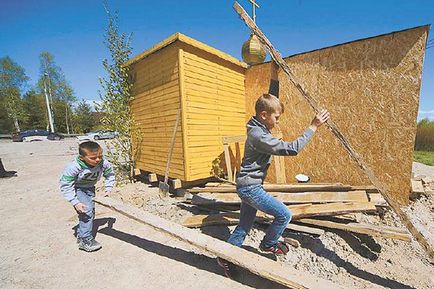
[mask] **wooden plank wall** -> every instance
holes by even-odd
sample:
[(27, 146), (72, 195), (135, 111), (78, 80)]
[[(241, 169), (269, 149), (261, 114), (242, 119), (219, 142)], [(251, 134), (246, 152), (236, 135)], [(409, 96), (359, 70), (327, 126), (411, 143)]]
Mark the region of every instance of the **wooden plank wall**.
[[(131, 104), (133, 114), (142, 134), (142, 141), (136, 168), (164, 175), (165, 171), (169, 147), (176, 119), (177, 110), (181, 107), (180, 97), (179, 76), (179, 65), (178, 60), (179, 48), (175, 45), (169, 45), (132, 65), (133, 86), (132, 91), (134, 98)], [(184, 179), (185, 175), (184, 164), (182, 125), (178, 125), (176, 139), (170, 169), (170, 177)]]
[[(330, 111), (333, 119), (343, 134), (347, 136), (354, 148), (364, 159), (399, 204), (407, 204), (409, 198), (413, 151), (415, 136), (422, 68), (426, 42), (429, 26), (416, 28), (353, 42), (285, 58), (298, 80), (302, 82), (307, 91), (318, 100), (321, 105)], [(335, 137), (326, 128), (321, 128), (312, 141), (296, 158), (287, 157), (286, 162), (286, 174), (288, 183), (293, 181), (296, 174), (301, 173), (308, 174), (313, 182), (340, 182), (355, 185), (369, 184), (369, 180), (354, 163)], [(280, 120), (280, 127), (286, 140), (293, 140), (307, 127), (314, 114), (306, 102), (292, 84), (286, 84), (284, 75), (280, 73), (281, 87), (280, 94), (286, 109)], [(246, 73), (246, 121), (254, 112), (254, 103), (257, 97), (268, 90), (269, 76), (269, 63), (250, 67)], [(275, 182), (274, 167), (270, 166), (267, 181)]]
[[(183, 79), (183, 97), (185, 101), (185, 118), (186, 124), (184, 134), (186, 141), (186, 153), (188, 157), (186, 161), (186, 172), (188, 181), (211, 177), (212, 161), (223, 155), (222, 137), (227, 136), (245, 134), (245, 109), (244, 68), (234, 65), (203, 51), (181, 43), (183, 51), (182, 63)], [(235, 153), (235, 147), (232, 147), (232, 152)]]

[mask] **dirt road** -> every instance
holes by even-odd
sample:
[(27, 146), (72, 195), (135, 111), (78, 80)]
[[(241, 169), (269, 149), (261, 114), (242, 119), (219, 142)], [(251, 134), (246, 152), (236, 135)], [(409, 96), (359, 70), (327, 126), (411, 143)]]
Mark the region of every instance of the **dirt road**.
[[(76, 223), (76, 215), (73, 209), (61, 196), (58, 189), (58, 179), (66, 163), (76, 155), (77, 145), (73, 139), (59, 142), (12, 143), (8, 141), (0, 141), (0, 155), (7, 170), (18, 170), (18, 177), (0, 180), (0, 193), (1, 197), (0, 216), (2, 220), (0, 234), (0, 288), (6, 289), (37, 288), (75, 289), (81, 288), (250, 288), (249, 282), (270, 284), (253, 276), (243, 284), (224, 277), (213, 259), (172, 238), (166, 236), (102, 207), (97, 207), (97, 223), (99, 227), (97, 238), (104, 246), (99, 252), (86, 253), (77, 249), (72, 229)], [(108, 228), (108, 223), (113, 223), (112, 228)]]

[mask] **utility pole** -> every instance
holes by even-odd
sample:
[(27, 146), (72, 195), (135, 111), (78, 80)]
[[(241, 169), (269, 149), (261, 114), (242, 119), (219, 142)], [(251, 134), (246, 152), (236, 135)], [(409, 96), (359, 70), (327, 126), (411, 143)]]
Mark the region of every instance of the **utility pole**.
[(54, 132), (54, 123), (51, 108), (47, 91), (47, 85), (48, 73), (44, 73), (44, 92), (46, 101), (48, 116), (50, 128), (51, 132)]

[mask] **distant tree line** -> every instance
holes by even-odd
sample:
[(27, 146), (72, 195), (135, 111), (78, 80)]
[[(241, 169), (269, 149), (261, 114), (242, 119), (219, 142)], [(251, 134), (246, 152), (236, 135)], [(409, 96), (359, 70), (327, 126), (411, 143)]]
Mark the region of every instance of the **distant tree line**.
[[(95, 112), (92, 105), (83, 100), (78, 101), (71, 86), (67, 80), (61, 68), (55, 63), (53, 55), (48, 52), (42, 52), (40, 55), (40, 71), (38, 80), (35, 84), (29, 85), (29, 80), (23, 68), (8, 56), (0, 58), (0, 133), (5, 134), (31, 129), (49, 129), (49, 124), (48, 109), (50, 109), (52, 113), (54, 121), (54, 131), (64, 133), (82, 133), (92, 130), (99, 125), (101, 117), (101, 113)], [(49, 98), (49, 108), (47, 105), (46, 98)]]
[(415, 150), (422, 151), (434, 151), (434, 121), (430, 121), (429, 119), (424, 119), (420, 121), (419, 121), (417, 125), (417, 130), (415, 146)]

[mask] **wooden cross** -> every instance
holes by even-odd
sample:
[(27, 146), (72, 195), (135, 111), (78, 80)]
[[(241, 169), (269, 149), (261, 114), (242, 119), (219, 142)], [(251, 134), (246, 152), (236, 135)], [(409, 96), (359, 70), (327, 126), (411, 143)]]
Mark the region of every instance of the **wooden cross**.
[(256, 22), (256, 8), (260, 8), (258, 4), (257, 5), (256, 0), (249, 0), (252, 4), (252, 11), (253, 21)]

